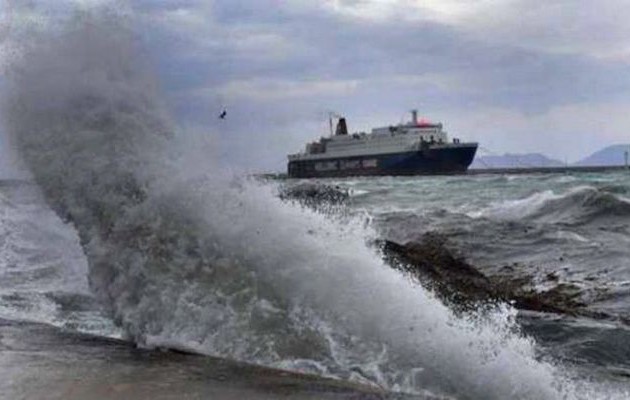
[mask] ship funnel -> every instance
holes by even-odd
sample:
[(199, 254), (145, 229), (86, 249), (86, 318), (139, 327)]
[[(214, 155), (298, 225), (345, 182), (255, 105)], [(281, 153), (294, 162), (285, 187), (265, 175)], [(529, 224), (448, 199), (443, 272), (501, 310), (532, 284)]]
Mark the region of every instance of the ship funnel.
[(336, 129), (335, 135), (348, 135), (348, 131), (346, 121), (346, 119), (342, 117), (343, 118), (339, 118), (339, 119)]
[(412, 123), (415, 125), (419, 124), (418, 123), (418, 111), (415, 109), (411, 111), (412, 115)]

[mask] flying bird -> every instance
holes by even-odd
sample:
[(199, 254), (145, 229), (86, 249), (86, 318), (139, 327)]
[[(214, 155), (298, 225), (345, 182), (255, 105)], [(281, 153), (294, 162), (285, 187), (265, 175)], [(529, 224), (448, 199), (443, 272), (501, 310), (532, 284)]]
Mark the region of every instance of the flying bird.
[(225, 119), (227, 114), (227, 111), (225, 110), (223, 110), (219, 116), (220, 119)]

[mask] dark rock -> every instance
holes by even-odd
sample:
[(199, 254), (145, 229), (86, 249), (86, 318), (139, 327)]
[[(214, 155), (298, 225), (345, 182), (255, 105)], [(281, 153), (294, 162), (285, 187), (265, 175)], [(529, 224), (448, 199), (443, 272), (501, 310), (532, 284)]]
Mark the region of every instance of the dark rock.
[(628, 322), (604, 313), (589, 310), (581, 298), (581, 289), (573, 284), (558, 283), (559, 279), (556, 274), (550, 274), (546, 277), (557, 284), (553, 288), (540, 291), (535, 288), (531, 277), (515, 275), (513, 266), (503, 267), (501, 275), (487, 276), (461, 258), (457, 256), (446, 246), (446, 239), (440, 235), (430, 233), (424, 235), (420, 241), (401, 244), (386, 240), (379, 242), (385, 260), (393, 267), (407, 273), (456, 309), (466, 310), (486, 304), (495, 304), (499, 302), (508, 302), (518, 309), (540, 312), (614, 320), (624, 323)]
[(546, 279), (550, 281), (558, 281), (559, 279), (558, 275), (555, 273), (553, 272), (551, 272), (546, 275)]
[(284, 200), (294, 200), (308, 207), (314, 208), (318, 208), (323, 205), (326, 206), (335, 206), (345, 204), (349, 198), (349, 194), (347, 190), (337, 186), (333, 186), (315, 183), (307, 183), (292, 185), (285, 185), (280, 187), (278, 196)]
[(433, 290), (441, 297), (450, 302), (462, 305), (492, 300), (495, 296), (490, 282), (484, 275), (461, 259), (454, 256), (444, 245), (445, 239), (439, 235), (431, 234), (426, 234), (420, 242), (410, 242), (404, 245), (387, 240), (382, 242), (383, 253), (391, 265), (398, 269), (405, 271), (418, 280), (425, 286)]

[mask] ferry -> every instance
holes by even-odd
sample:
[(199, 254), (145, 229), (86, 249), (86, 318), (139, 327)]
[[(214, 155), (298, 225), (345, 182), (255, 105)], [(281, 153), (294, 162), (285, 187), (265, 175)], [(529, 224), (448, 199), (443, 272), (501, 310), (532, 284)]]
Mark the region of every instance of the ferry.
[(334, 134), (332, 133), (333, 117), (330, 117), (331, 135), (307, 144), (303, 152), (288, 155), (288, 176), (292, 178), (305, 178), (394, 175), (426, 175), (459, 174), (465, 173), (472, 162), (478, 147), (477, 142), (461, 142), (456, 138), (449, 141), (447, 132), (443, 130), (443, 123), (432, 123), (423, 118), (419, 120), (417, 110), (411, 110), (411, 121), (403, 124), (375, 128), (369, 133), (361, 132), (349, 134), (346, 119), (340, 116), (335, 116), (337, 122)]

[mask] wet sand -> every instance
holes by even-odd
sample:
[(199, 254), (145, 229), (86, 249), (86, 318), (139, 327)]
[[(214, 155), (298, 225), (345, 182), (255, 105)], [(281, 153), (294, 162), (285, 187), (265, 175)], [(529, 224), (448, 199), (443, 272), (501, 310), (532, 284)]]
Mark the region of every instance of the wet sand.
[(181, 353), (138, 349), (127, 342), (72, 333), (44, 325), (0, 320), (0, 398), (9, 400), (28, 399), (64, 400), (129, 399), (141, 400), (146, 399), (254, 399), (258, 400), (275, 399), (402, 399), (411, 397), (384, 393), (379, 390), (350, 383), (265, 368), (209, 357)]

